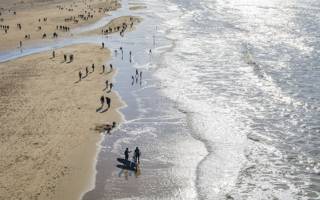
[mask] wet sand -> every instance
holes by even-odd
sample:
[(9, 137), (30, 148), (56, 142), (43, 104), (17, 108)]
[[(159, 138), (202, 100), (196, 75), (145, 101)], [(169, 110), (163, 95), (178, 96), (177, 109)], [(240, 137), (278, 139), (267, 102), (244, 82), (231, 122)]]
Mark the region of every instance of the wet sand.
[[(96, 130), (97, 126), (108, 124), (114, 121), (118, 124), (122, 119), (121, 115), (117, 110), (123, 105), (118, 95), (114, 92), (103, 91), (107, 79), (111, 81), (117, 70), (108, 73), (109, 67), (107, 67), (104, 74), (101, 67), (110, 57), (110, 51), (94, 45), (77, 45), (56, 50), (56, 57), (53, 59), (50, 51), (21, 58), (8, 62), (0, 64), (1, 73), (0, 78), (0, 119), (1, 123), (0, 138), (0, 159), (0, 199), (79, 199), (82, 192), (91, 188), (94, 181), (95, 158), (97, 153), (97, 146), (102, 138), (100, 131)], [(111, 109), (106, 110), (106, 105), (103, 109), (96, 111), (100, 106), (100, 98), (101, 94), (112, 98)], [(78, 74), (80, 70), (85, 74), (85, 66), (89, 66), (89, 76), (79, 81)], [(74, 62), (64, 62), (63, 54), (74, 54)], [(91, 66), (94, 62), (96, 71), (92, 72)]]

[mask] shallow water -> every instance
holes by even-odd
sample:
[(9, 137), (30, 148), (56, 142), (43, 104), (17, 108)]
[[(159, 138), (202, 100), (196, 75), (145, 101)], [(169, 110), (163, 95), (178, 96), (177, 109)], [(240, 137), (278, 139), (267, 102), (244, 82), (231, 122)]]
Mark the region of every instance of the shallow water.
[[(122, 46), (125, 51), (123, 61), (120, 54), (111, 61), (120, 69), (114, 86), (128, 106), (121, 111), (125, 114), (126, 121), (111, 135), (106, 136), (99, 156), (96, 188), (85, 195), (84, 199), (109, 199), (122, 198), (159, 199), (320, 199), (320, 154), (319, 150), (320, 116), (320, 97), (318, 88), (320, 84), (319, 17), (320, 4), (316, 0), (294, 1), (231, 0), (227, 1), (191, 0), (145, 0), (146, 10), (131, 11), (131, 14), (143, 17), (143, 21), (134, 32), (126, 34), (125, 38), (115, 35), (108, 38), (100, 36), (90, 37), (75, 36), (69, 40), (60, 39), (56, 42), (25, 49), (21, 55), (17, 50), (0, 55), (0, 60), (4, 61), (24, 55), (78, 43), (94, 43), (99, 44), (103, 41), (113, 50)], [(132, 149), (139, 146), (142, 151), (141, 173), (137, 177), (135, 173), (118, 168), (116, 158), (121, 157), (126, 146)], [(135, 72), (135, 67), (143, 71), (142, 83), (131, 85), (131, 77)], [(91, 30), (104, 24), (100, 21), (94, 25), (82, 28), (79, 32)], [(112, 16), (127, 15), (128, 6), (124, 6), (119, 13), (115, 12)], [(133, 63), (128, 62), (128, 51), (133, 51)], [(102, 19), (106, 24), (112, 17)], [(150, 47), (153, 51), (152, 55), (147, 54)]]

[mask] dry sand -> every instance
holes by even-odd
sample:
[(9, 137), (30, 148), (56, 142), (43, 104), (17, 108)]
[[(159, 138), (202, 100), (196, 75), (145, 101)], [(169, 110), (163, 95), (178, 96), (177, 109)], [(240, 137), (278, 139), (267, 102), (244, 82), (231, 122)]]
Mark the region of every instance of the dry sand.
[[(101, 67), (110, 57), (110, 51), (93, 45), (79, 45), (56, 50), (56, 58), (50, 60), (51, 52), (42, 53), (25, 57), (12, 61), (0, 64), (0, 90), (1, 94), (0, 101), (0, 120), (1, 124), (0, 135), (0, 199), (12, 200), (25, 199), (51, 199), (68, 200), (79, 199), (80, 193), (90, 186), (90, 181), (93, 177), (94, 161), (97, 150), (96, 145), (101, 138), (100, 132), (95, 131), (96, 126), (114, 121), (121, 122), (121, 116), (117, 109), (123, 105), (115, 92), (107, 93), (102, 90), (105, 86), (105, 80), (111, 79), (115, 72), (101, 74)], [(106, 95), (112, 98), (111, 109), (104, 113), (96, 112), (96, 108), (100, 107), (100, 95)], [(95, 63), (95, 72), (91, 73), (85, 78), (78, 82), (78, 73), (81, 69), (84, 74), (86, 66), (90, 66)], [(74, 61), (70, 63), (63, 62), (63, 54), (70, 54), (74, 54)]]
[[(4, 0), (0, 0), (0, 25), (9, 25), (9, 29), (6, 34), (4, 29), (0, 29), (0, 51), (9, 50), (15, 48), (19, 48), (21, 40), (23, 45), (41, 40), (52, 40), (54, 31), (58, 34), (58, 37), (64, 36), (71, 36), (70, 32), (67, 32), (57, 29), (56, 26), (68, 26), (70, 29), (94, 22), (106, 15), (111, 11), (115, 10), (121, 6), (117, 0), (89, 0), (73, 1), (69, 0), (65, 1), (59, 1), (55, 0), (51, 1), (47, 0), (38, 1), (34, 0), (20, 1), (15, 0), (11, 1)], [(87, 20), (84, 20), (78, 16), (83, 15), (87, 16), (89, 13), (94, 17)], [(75, 17), (75, 20), (65, 21), (65, 19), (73, 17)], [(30, 33), (30, 40), (24, 37)], [(17, 24), (21, 24), (21, 31), (17, 26)], [(47, 34), (47, 37), (43, 39), (43, 34)], [(47, 21), (44, 21), (43, 18), (47, 18)], [(38, 27), (42, 27), (40, 31)], [(78, 20), (78, 23), (74, 22)]]

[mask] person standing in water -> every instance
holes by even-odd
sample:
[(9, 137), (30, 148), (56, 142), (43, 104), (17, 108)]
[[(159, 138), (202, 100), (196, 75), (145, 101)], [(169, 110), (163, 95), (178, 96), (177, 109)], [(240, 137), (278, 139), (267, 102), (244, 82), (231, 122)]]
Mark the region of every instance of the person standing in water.
[(131, 151), (130, 152), (128, 148), (127, 147), (124, 153), (125, 155), (125, 160), (128, 160), (129, 158), (129, 154)]
[(137, 146), (134, 152), (135, 161), (136, 163), (140, 163), (140, 155), (141, 155), (140, 151), (138, 147)]

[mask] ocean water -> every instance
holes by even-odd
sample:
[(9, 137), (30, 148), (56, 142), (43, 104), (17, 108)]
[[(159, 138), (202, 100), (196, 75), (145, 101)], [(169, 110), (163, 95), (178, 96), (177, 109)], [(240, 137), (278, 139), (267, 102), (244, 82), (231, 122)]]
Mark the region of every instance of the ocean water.
[[(320, 41), (318, 35), (320, 28), (320, 4), (315, 0), (311, 1), (213, 0), (148, 0), (144, 1), (128, 1), (148, 6), (146, 10), (136, 11), (132, 13), (145, 19), (133, 33), (128, 34), (121, 44), (124, 48), (134, 50), (134, 62), (130, 63), (115, 59), (114, 61), (122, 70), (117, 78), (118, 90), (129, 106), (121, 111), (126, 115), (126, 122), (111, 136), (106, 137), (103, 143), (104, 149), (99, 156), (96, 188), (85, 195), (85, 199), (265, 199), (320, 199), (320, 97), (318, 89), (320, 85)], [(139, 145), (143, 152), (142, 173), (137, 176), (116, 168), (113, 163), (126, 147), (134, 148)], [(146, 78), (140, 87), (127, 88), (130, 83), (127, 79), (135, 68), (144, 71)], [(154, 51), (151, 57), (145, 56), (149, 48)]]
[(167, 40), (171, 41), (171, 47), (161, 54), (155, 76), (162, 81), (162, 93), (175, 102), (179, 108), (185, 110), (193, 130), (191, 134), (205, 145), (208, 152), (197, 165), (195, 185), (199, 199), (320, 199), (320, 91), (320, 41), (319, 37), (320, 23), (320, 2), (315, 0), (302, 1), (258, 0), (168, 0), (159, 2), (164, 7), (151, 7), (162, 22), (159, 26), (159, 34), (164, 34)]

